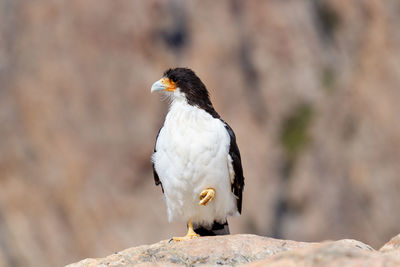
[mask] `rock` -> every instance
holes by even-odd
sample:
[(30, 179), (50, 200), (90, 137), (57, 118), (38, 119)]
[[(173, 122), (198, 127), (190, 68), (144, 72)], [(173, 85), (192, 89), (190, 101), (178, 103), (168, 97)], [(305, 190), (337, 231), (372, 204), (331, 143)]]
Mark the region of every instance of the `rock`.
[(178, 265), (206, 264), (215, 265), (231, 265), (247, 263), (264, 259), (275, 254), (314, 245), (314, 243), (310, 243), (281, 240), (253, 235), (230, 235), (228, 236), (204, 237), (182, 242), (169, 242), (165, 240), (152, 245), (136, 247), (122, 251), (101, 259), (87, 259), (75, 264), (69, 265), (69, 267), (97, 266), (103, 264), (109, 266), (130, 266), (147, 263), (160, 263), (164, 264), (168, 263)]
[(87, 259), (67, 266), (69, 267), (120, 266), (185, 266), (218, 265), (227, 266), (239, 265), (254, 266), (337, 266), (400, 266), (400, 255), (382, 253), (359, 241), (348, 239), (318, 243), (299, 242), (287, 240), (282, 240), (259, 236), (241, 234), (243, 235), (235, 235), (211, 237), (204, 237), (187, 241), (170, 243), (166, 240), (152, 245), (146, 245), (127, 249), (104, 258), (94, 259)]
[(383, 253), (390, 252), (400, 252), (400, 234), (394, 237), (379, 250), (381, 252), (385, 252)]
[(315, 246), (311, 246), (281, 253), (268, 258), (265, 260), (246, 265), (247, 267), (268, 266), (276, 267), (281, 266), (289, 267), (300, 266), (339, 266), (343, 267), (358, 266), (400, 266), (400, 255), (390, 255), (381, 253), (358, 241), (357, 240), (342, 240), (322, 243)]

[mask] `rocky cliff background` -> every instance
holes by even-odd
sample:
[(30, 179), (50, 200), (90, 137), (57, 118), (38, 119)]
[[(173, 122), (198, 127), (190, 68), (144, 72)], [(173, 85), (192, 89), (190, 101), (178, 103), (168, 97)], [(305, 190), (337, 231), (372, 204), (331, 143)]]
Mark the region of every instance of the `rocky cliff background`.
[(186, 66), (195, 70), (207, 86), (216, 109), (235, 130), (242, 155), (246, 181), (242, 216), (230, 219), (231, 233), (247, 233), (302, 241), (353, 238), (378, 248), (400, 231), (400, 47), (400, 2), (395, 0), (356, 0), (182, 1), (133, 1), (79, 0), (59, 1), (0, 0), (0, 266), (53, 266), (65, 264), (89, 257), (100, 257), (125, 248), (159, 241), (185, 232), (185, 223), (168, 224), (160, 188), (154, 186), (150, 160), (155, 138), (167, 110), (167, 103), (150, 94), (150, 86), (170, 66)]

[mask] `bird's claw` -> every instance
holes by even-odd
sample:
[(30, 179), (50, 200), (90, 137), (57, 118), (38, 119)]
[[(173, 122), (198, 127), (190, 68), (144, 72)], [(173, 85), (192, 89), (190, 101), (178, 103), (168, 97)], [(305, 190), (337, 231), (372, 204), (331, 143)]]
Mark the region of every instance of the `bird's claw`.
[(178, 242), (192, 239), (200, 237), (200, 235), (199, 235), (194, 232), (192, 233), (188, 233), (186, 236), (182, 237), (174, 237), (169, 240), (169, 243), (173, 241), (174, 241)]
[(215, 196), (215, 189), (211, 188), (208, 188), (204, 190), (200, 193), (200, 200), (199, 205), (201, 205), (205, 206), (211, 201), (212, 201)]

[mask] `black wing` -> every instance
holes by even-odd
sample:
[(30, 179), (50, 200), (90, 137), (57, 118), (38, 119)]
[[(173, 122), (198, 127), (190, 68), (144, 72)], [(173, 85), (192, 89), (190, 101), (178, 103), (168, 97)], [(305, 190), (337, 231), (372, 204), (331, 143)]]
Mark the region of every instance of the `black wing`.
[[(156, 185), (161, 185), (162, 191), (163, 192), (164, 192), (162, 184), (157, 173), (155, 169), (153, 160), (152, 159), (152, 164), (154, 180)], [(156, 151), (156, 146), (159, 135), (162, 128), (159, 129), (161, 130), (159, 130), (157, 135), (156, 140), (154, 147), (154, 154)]]
[(242, 166), (240, 153), (236, 142), (236, 138), (234, 133), (230, 126), (227, 123), (223, 122), (225, 123), (225, 127), (229, 134), (230, 138), (230, 142), (229, 155), (230, 155), (232, 159), (232, 163), (234, 171), (234, 179), (232, 184), (231, 185), (231, 189), (234, 195), (236, 196), (237, 200), (237, 208), (239, 213), (241, 213), (242, 207), (242, 195), (244, 187), (244, 179)]

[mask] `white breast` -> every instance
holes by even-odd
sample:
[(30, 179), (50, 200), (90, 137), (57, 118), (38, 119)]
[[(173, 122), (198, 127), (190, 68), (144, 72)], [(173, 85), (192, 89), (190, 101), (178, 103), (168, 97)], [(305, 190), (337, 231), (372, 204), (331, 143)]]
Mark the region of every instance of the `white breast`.
[[(229, 169), (231, 162), (229, 154), (230, 137), (222, 121), (214, 118), (202, 109), (190, 105), (183, 101), (175, 101), (171, 106), (163, 127), (160, 132), (153, 157), (155, 168), (163, 185), (169, 220), (186, 220), (191, 219), (195, 224), (210, 225), (214, 220), (223, 222), (227, 215), (231, 215), (237, 212), (235, 197), (231, 191), (231, 185)], [(216, 193), (215, 199), (206, 206), (199, 206), (199, 195), (201, 191), (210, 187), (214, 188)]]

